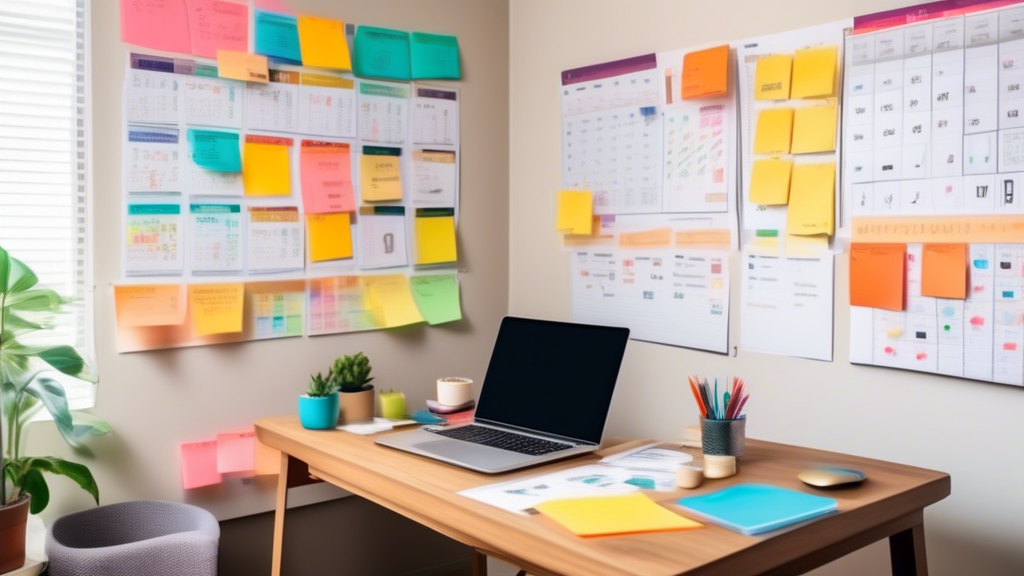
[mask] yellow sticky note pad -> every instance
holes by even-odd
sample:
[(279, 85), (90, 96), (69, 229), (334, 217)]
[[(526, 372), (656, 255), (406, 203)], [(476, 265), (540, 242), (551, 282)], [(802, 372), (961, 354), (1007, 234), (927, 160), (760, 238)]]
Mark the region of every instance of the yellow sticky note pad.
[(349, 258), (353, 257), (353, 252), (350, 217), (350, 213), (307, 214), (309, 246), (311, 261), (316, 262)]
[(789, 55), (769, 55), (758, 58), (756, 66), (755, 79), (755, 100), (785, 100), (790, 98), (791, 77), (793, 57)]
[(297, 23), (302, 61), (305, 66), (346, 70), (351, 70), (351, 59), (344, 30), (345, 26), (343, 21), (303, 15), (298, 15)]
[(402, 199), (402, 186), (399, 156), (368, 154), (364, 153), (361, 157), (360, 171), (361, 191), (361, 197), (363, 201), (368, 202), (393, 201)]
[(657, 504), (644, 494), (634, 493), (625, 495), (576, 498), (550, 501), (537, 505), (536, 509), (546, 516), (557, 522), (578, 536), (599, 536), (604, 535), (681, 530), (700, 528), (703, 524), (685, 518)]
[(290, 164), (289, 159), (290, 146), (250, 141), (246, 140), (243, 153), (243, 182), (246, 196), (286, 196), (291, 194)]
[(791, 98), (801, 98), (830, 97), (835, 95), (838, 50), (836, 46), (811, 48), (797, 51), (793, 60)]
[(244, 291), (244, 284), (193, 284), (188, 287), (189, 307), (191, 311), (193, 329), (196, 334), (200, 336), (215, 334), (241, 332), (243, 328)]
[(217, 50), (218, 75), (223, 78), (228, 78), (250, 82), (269, 83), (268, 61), (266, 56), (227, 50)]
[(415, 230), (417, 246), (417, 264), (431, 264), (453, 262), (457, 260), (454, 215), (454, 211), (450, 209), (418, 209), (415, 221)]
[(588, 191), (563, 190), (558, 193), (556, 227), (559, 232), (578, 235), (588, 235), (592, 233), (593, 210), (592, 192)]
[(770, 108), (761, 111), (758, 115), (754, 141), (754, 154), (764, 154), (771, 155), (786, 154), (790, 153), (794, 113), (793, 108)]
[(791, 160), (773, 158), (754, 160), (752, 167), (749, 193), (751, 202), (760, 205), (784, 205), (788, 203), (790, 187), (790, 182), (793, 164)]
[(792, 235), (786, 238), (785, 252), (787, 257), (796, 258), (815, 258), (820, 256), (828, 250), (829, 246), (829, 236), (824, 234), (819, 235), (799, 236)]
[(833, 151), (835, 147), (835, 140), (837, 117), (835, 104), (797, 108), (794, 114), (791, 153), (796, 154), (824, 152)]
[(787, 221), (787, 232), (791, 235), (813, 235), (822, 234), (833, 235), (834, 229), (835, 163), (823, 163), (821, 164), (800, 164), (793, 167), (789, 207)]
[(371, 275), (362, 277), (365, 304), (373, 316), (377, 325), (386, 328), (401, 326), (424, 321), (413, 298), (409, 284), (408, 277), (403, 274), (393, 274), (391, 275)]

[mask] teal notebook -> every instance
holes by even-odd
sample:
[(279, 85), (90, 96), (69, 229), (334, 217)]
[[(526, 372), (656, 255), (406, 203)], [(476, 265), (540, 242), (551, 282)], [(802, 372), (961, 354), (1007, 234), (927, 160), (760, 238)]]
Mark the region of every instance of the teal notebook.
[(764, 484), (740, 484), (710, 494), (680, 499), (677, 503), (682, 507), (709, 521), (747, 535), (759, 534), (836, 511), (838, 507), (836, 500)]

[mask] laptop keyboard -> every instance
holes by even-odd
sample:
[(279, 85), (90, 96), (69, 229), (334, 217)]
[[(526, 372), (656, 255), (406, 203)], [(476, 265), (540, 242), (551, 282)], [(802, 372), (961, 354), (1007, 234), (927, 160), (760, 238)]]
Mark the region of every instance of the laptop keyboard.
[(538, 456), (573, 448), (573, 445), (559, 442), (550, 441), (534, 437), (476, 425), (469, 425), (453, 428), (441, 428), (437, 429), (427, 428), (428, 431), (445, 437), (529, 455)]

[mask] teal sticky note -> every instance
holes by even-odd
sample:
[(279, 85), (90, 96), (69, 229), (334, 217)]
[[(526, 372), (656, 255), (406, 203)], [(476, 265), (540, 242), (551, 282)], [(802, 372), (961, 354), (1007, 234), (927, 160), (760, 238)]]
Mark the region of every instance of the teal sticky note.
[(438, 35), (419, 32), (412, 32), (411, 37), (411, 71), (413, 79), (461, 79), (458, 42), (455, 36)]
[(423, 317), (430, 325), (434, 325), (461, 320), (462, 316), (461, 310), (458, 280), (455, 274), (442, 274), (438, 275), (414, 275), (409, 278), (413, 297)]
[(190, 148), (190, 155), (194, 163), (202, 168), (213, 171), (228, 172), (241, 172), (241, 158), (238, 133), (189, 128), (187, 134)]
[(254, 19), (255, 39), (255, 53), (298, 64), (302, 63), (297, 23), (296, 17), (288, 15), (256, 10)]
[(410, 48), (409, 33), (402, 31), (360, 25), (356, 30), (353, 53), (353, 73), (358, 77), (389, 79), (405, 81), (411, 80)]

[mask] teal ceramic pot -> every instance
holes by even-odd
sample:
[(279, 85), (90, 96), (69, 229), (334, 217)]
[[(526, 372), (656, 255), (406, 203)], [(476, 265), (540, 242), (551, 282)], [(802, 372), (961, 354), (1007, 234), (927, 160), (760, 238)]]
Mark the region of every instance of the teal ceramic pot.
[(303, 395), (298, 398), (298, 409), (301, 424), (304, 428), (317, 430), (332, 429), (337, 426), (339, 407), (338, 392), (328, 396), (320, 397), (311, 397)]

